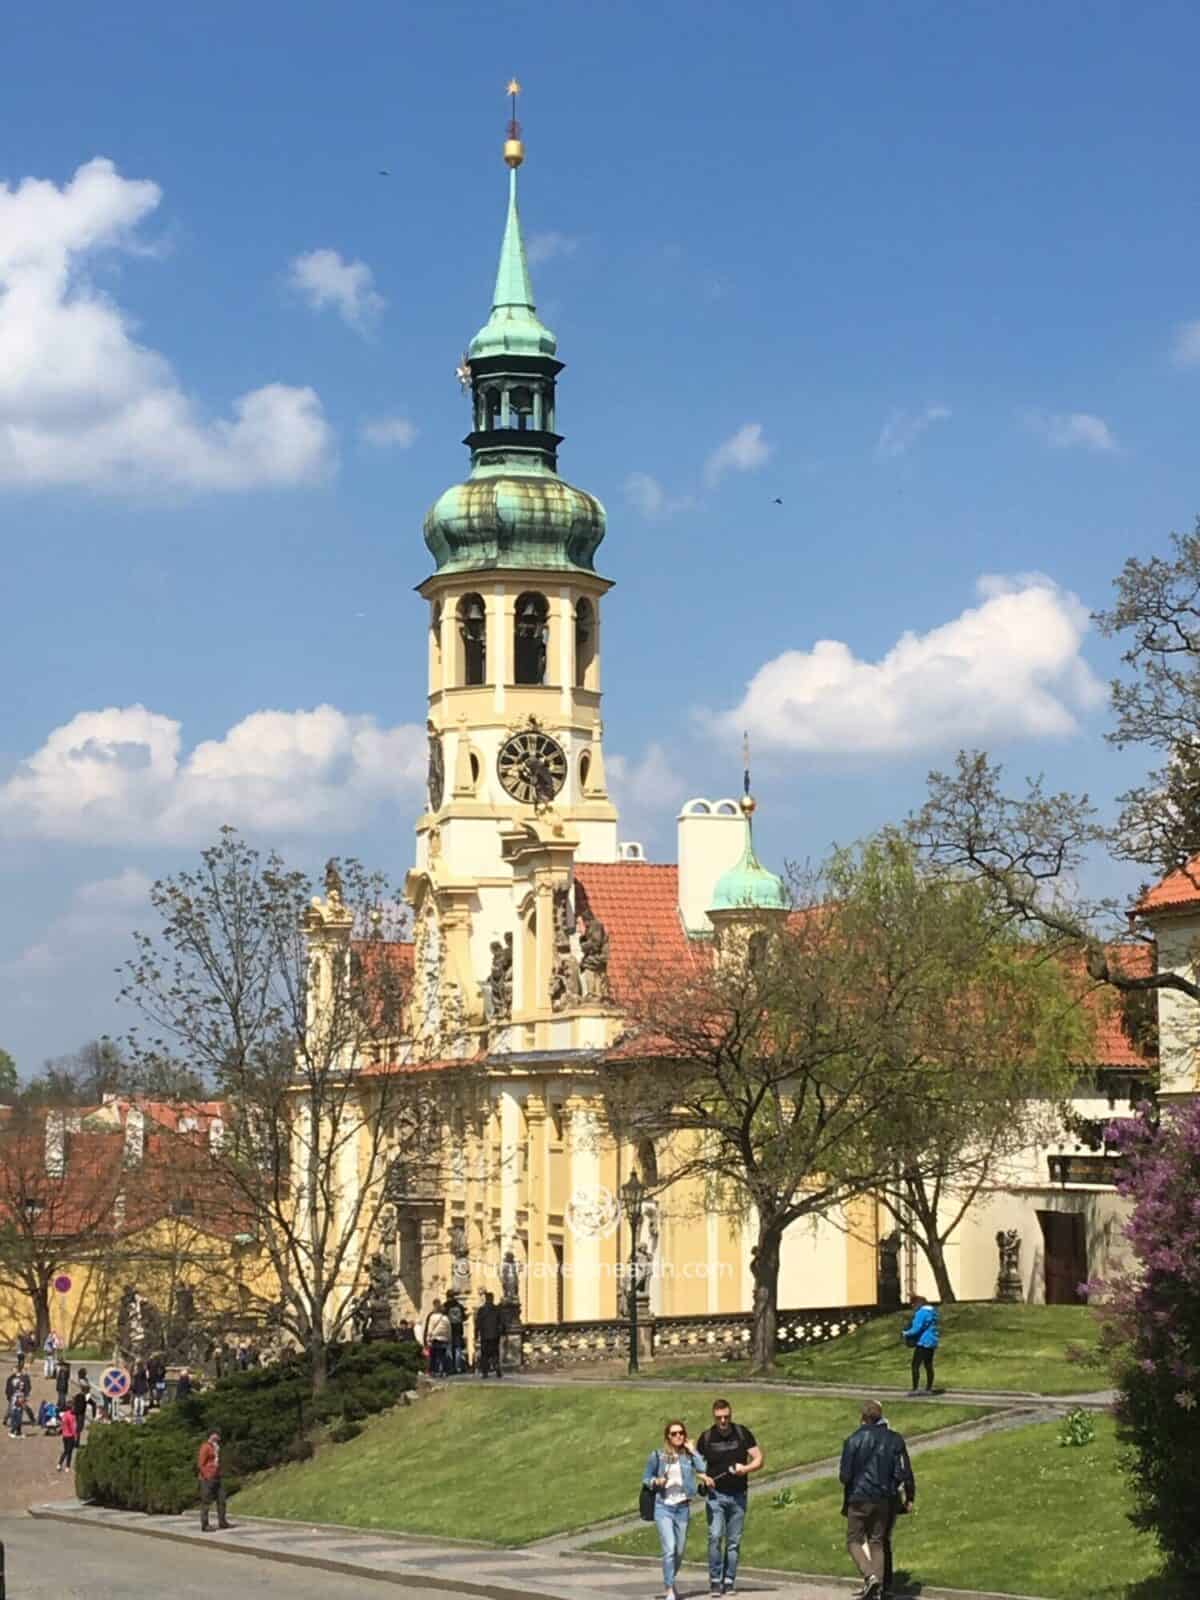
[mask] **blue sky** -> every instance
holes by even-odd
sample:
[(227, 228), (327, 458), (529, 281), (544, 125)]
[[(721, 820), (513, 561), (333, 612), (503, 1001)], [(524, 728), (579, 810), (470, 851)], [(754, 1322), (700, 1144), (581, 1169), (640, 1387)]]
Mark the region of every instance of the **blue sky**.
[(347, 850), (403, 876), (422, 769), (424, 509), (467, 465), (454, 363), (486, 313), (504, 211), (503, 84), (517, 72), (528, 148), (521, 202), (541, 314), (560, 336), (562, 472), (607, 503), (606, 729), (630, 836), (669, 859), (679, 801), (737, 785), (741, 726), (753, 728), (762, 854), (805, 858), (904, 813), (959, 745), (989, 747), (1012, 767), (1110, 799), (1140, 768), (1103, 744), (1115, 650), (1086, 624), (1128, 554), (1157, 551), (1200, 510), (1194, 440), (1200, 412), (1200, 227), (1193, 75), (1200, 30), (1194, 6), (1078, 5), (440, 4), (52, 5), (8, 23), (0, 144), (0, 508), (8, 605), (0, 646), (0, 1040), (26, 1069), (120, 1023), (112, 979), (152, 877), (189, 861), (224, 817), (306, 866)]

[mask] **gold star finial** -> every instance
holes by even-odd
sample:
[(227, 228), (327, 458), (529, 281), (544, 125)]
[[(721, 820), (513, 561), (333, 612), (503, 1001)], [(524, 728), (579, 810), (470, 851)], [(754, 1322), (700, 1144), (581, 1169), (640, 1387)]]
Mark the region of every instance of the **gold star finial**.
[(511, 100), (511, 113), (504, 150), (505, 162), (513, 171), (523, 163), (524, 155), (520, 126), (516, 116), (517, 98), (521, 91), (521, 87), (514, 75), (509, 81), (506, 92)]

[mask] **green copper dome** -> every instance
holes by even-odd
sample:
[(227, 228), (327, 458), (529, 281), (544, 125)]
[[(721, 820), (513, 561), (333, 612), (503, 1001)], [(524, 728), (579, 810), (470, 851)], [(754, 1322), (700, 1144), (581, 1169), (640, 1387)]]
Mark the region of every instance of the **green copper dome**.
[(500, 568), (594, 571), (594, 553), (605, 535), (605, 508), (591, 495), (565, 482), (557, 473), (557, 453), (562, 438), (555, 430), (556, 379), (563, 365), (556, 357), (556, 337), (537, 320), (517, 205), (516, 166), (511, 166), (508, 208), (490, 317), (470, 344), (461, 373), (470, 390), (473, 427), (465, 441), (471, 450), (470, 479), (445, 490), (424, 518), (424, 538), (441, 574)]
[(782, 880), (762, 866), (755, 855), (750, 821), (746, 820), (746, 844), (742, 857), (736, 865), (720, 876), (715, 887), (710, 912), (730, 912), (740, 910), (754, 910), (775, 912), (786, 911), (790, 908), (790, 900)]
[(441, 572), (503, 567), (593, 570), (593, 555), (605, 533), (605, 511), (598, 499), (549, 473), (506, 473), (502, 469), (495, 474), (481, 474), (446, 490), (426, 515), (423, 536)]

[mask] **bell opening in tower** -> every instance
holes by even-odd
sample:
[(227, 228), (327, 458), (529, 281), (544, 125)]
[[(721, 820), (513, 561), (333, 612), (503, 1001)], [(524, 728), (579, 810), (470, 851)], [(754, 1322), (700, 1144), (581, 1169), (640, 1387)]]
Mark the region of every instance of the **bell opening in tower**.
[(462, 644), (462, 665), (461, 682), (468, 686), (480, 686), (486, 683), (486, 613), (482, 598), (479, 594), (467, 594), (460, 599), (457, 610), (460, 636)]
[(527, 592), (520, 595), (516, 603), (514, 625), (514, 645), (515, 683), (519, 685), (544, 685), (549, 631), (548, 624), (549, 607), (546, 598), (539, 593)]

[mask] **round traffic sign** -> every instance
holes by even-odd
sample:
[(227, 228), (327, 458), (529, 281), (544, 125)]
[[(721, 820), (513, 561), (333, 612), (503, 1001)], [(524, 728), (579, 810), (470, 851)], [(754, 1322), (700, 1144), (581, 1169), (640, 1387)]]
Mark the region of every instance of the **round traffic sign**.
[(61, 1274), (54, 1279), (53, 1286), (55, 1290), (61, 1294), (65, 1294), (69, 1292), (72, 1286), (72, 1280), (68, 1274)]
[(105, 1369), (100, 1376), (100, 1385), (104, 1394), (112, 1399), (122, 1399), (129, 1390), (131, 1384), (130, 1373), (123, 1367), (116, 1364)]

